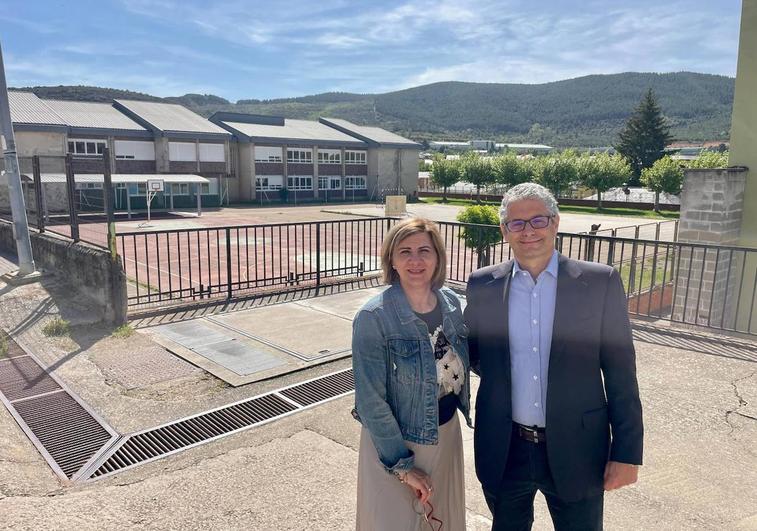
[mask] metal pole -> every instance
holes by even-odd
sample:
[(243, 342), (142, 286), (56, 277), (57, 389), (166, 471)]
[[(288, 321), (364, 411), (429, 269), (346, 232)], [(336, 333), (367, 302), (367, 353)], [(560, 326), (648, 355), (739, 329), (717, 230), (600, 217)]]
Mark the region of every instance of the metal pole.
[(24, 200), (14, 135), (10, 112), (9, 101), (1, 46), (0, 48), (0, 122), (3, 141), (3, 150), (13, 223), (13, 233), (16, 244), (19, 266), (19, 276), (25, 276), (35, 272), (35, 265), (33, 257)]
[(105, 147), (103, 151), (104, 174), (103, 191), (104, 206), (107, 223), (107, 240), (112, 260), (117, 260), (116, 234), (115, 227), (114, 202), (114, 196), (112, 182), (109, 148)]
[(76, 193), (72, 154), (68, 153), (65, 158), (66, 180), (66, 185), (69, 215), (69, 220), (71, 232), (71, 237), (74, 242), (79, 242), (79, 234), (78, 215), (76, 207), (75, 194)]
[(37, 227), (40, 233), (44, 232), (46, 217), (46, 212), (44, 212), (42, 193), (43, 194), (41, 179), (40, 160), (38, 155), (34, 155), (32, 159), (33, 171), (33, 175), (35, 190), (36, 215), (37, 217)]

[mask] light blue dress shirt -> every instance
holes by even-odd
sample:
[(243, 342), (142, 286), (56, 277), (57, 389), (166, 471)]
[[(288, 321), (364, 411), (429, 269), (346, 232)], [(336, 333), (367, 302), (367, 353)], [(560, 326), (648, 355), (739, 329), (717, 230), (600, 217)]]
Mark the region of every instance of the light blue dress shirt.
[(516, 259), (513, 268), (509, 291), (508, 309), (509, 313), (509, 337), (512, 389), (512, 415), (515, 422), (528, 426), (545, 427), (548, 372), (557, 289), (558, 263), (558, 254), (555, 250), (546, 268), (534, 281), (530, 273), (520, 267)]

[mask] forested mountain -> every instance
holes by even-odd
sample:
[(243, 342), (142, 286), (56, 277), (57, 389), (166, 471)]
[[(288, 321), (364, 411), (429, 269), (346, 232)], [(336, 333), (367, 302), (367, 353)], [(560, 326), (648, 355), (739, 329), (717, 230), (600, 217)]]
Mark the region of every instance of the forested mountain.
[[(500, 141), (545, 143), (557, 146), (607, 146), (615, 143), (619, 131), (647, 89), (651, 87), (676, 140), (728, 140), (735, 79), (723, 76), (681, 72), (668, 74), (634, 73), (589, 76), (543, 84), (498, 84), (442, 82), (384, 94), (367, 95), (333, 92), (296, 98), (268, 100), (241, 100), (235, 104), (213, 95), (188, 95), (164, 100), (183, 104), (206, 116), (220, 110), (312, 119), (322, 116), (343, 118), (360, 124), (380, 126), (417, 140), (486, 138)], [(114, 97), (136, 99), (159, 100), (149, 95), (125, 91), (87, 87), (32, 87), (40, 97), (105, 101)]]

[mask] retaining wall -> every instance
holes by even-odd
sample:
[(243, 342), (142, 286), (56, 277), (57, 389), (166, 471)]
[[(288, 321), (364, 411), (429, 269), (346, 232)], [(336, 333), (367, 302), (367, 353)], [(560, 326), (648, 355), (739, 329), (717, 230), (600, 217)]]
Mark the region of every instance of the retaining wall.
[[(127, 298), (126, 277), (120, 262), (112, 260), (109, 251), (81, 243), (77, 243), (49, 234), (40, 234), (34, 231), (29, 231), (36, 268), (54, 273), (64, 280), (81, 294), (100, 306), (104, 321), (119, 324), (126, 324)], [(0, 249), (16, 254), (16, 249), (12, 224), (0, 219)]]

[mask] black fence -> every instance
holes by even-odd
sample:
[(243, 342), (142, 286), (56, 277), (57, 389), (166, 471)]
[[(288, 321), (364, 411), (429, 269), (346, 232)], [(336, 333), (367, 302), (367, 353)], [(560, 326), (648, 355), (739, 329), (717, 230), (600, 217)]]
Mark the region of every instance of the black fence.
[[(40, 233), (47, 231), (69, 238), (76, 242), (83, 241), (101, 247), (107, 247), (109, 239), (108, 208), (106, 201), (104, 181), (110, 178), (110, 166), (106, 163), (108, 152), (107, 147), (103, 154), (83, 160), (69, 154), (65, 156), (45, 156), (19, 157), (22, 187), (27, 218), (30, 226), (36, 228)], [(99, 182), (88, 178), (87, 174), (80, 174), (77, 181), (77, 164), (86, 163), (89, 171), (99, 170), (104, 177)], [(0, 217), (11, 219), (10, 207), (0, 200)]]
[[(129, 304), (134, 309), (210, 299), (226, 299), (274, 290), (316, 286), (380, 273), (380, 247), (385, 234), (397, 220), (392, 218), (366, 218), (349, 220), (122, 233), (117, 236), (117, 246), (130, 282)], [(617, 269), (626, 289), (630, 313), (636, 316), (752, 334), (757, 333), (757, 317), (754, 310), (757, 288), (757, 249), (683, 243), (671, 241), (615, 237), (598, 234), (560, 234), (557, 240), (557, 250), (572, 258), (604, 263)], [(499, 227), (439, 222), (448, 257), (448, 280), (455, 283), (465, 283), (471, 272), (482, 266), (511, 259), (511, 249), (499, 238)]]

